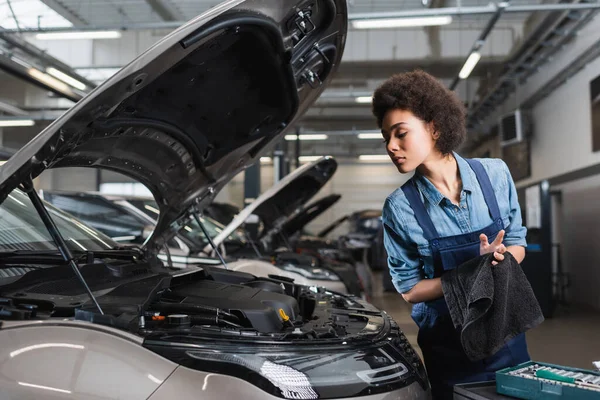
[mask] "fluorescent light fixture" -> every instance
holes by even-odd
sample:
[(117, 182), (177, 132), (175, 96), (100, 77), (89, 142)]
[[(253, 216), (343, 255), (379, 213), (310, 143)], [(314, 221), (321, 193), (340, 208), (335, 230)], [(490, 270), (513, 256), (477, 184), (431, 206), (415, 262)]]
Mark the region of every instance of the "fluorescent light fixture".
[(112, 237), (113, 240), (118, 242), (121, 241), (130, 241), (135, 239), (136, 237), (132, 235), (128, 235), (126, 236), (122, 236)]
[(260, 160), (261, 163), (268, 163), (272, 162), (272, 158), (270, 157), (261, 157)]
[(390, 157), (387, 155), (360, 155), (359, 158), (360, 161), (390, 161)]
[(416, 17), (376, 19), (365, 19), (352, 21), (352, 26), (356, 29), (374, 29), (397, 28), (411, 27), (428, 26), (433, 26), (446, 25), (452, 22), (452, 16), (432, 16), (430, 17)]
[(28, 71), (29, 75), (30, 75), (39, 81), (44, 83), (49, 86), (53, 87), (53, 88), (62, 92), (69, 92), (71, 91), (70, 87), (66, 84), (53, 77), (38, 70), (34, 68), (30, 68)]
[(40, 33), (36, 34), (36, 39), (41, 40), (65, 40), (88, 39), (116, 39), (121, 38), (121, 32), (116, 30), (111, 30), (109, 31), (75, 31), (53, 32)]
[(322, 156), (300, 156), (299, 159), (299, 161), (304, 162), (310, 162), (318, 160), (322, 158)]
[(14, 127), (33, 126), (35, 123), (35, 121), (31, 119), (0, 119), (0, 127)]
[[(300, 134), (299, 136), (299, 140), (324, 140), (328, 139), (328, 136), (324, 134)], [(285, 140), (289, 141), (293, 141), (297, 140), (297, 135), (285, 135)]]
[(361, 104), (367, 104), (372, 103), (372, 97), (370, 96), (360, 96), (355, 98), (355, 102)]
[(146, 204), (145, 203), (144, 208), (158, 215), (160, 214), (160, 210), (152, 206)]
[(381, 133), (359, 133), (358, 136), (359, 139), (379, 139), (383, 140), (383, 137)]
[(86, 85), (72, 77), (55, 68), (51, 67), (50, 67), (46, 69), (46, 72), (56, 78), (80, 90), (84, 90), (86, 89)]
[(478, 52), (472, 52), (467, 59), (460, 72), (459, 73), (459, 78), (462, 79), (467, 79), (470, 74), (479, 61), (482, 55)]

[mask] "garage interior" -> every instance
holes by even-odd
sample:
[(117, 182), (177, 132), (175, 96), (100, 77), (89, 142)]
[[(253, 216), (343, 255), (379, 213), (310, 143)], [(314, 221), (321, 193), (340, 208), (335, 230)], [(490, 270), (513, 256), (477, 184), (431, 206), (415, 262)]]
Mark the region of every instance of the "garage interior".
[[(318, 232), (343, 216), (362, 210), (381, 210), (386, 197), (411, 177), (399, 173), (390, 161), (371, 110), (371, 94), (388, 76), (418, 68), (431, 74), (457, 93), (467, 109), (467, 139), (458, 153), (468, 158), (500, 158), (506, 162), (515, 181), (525, 225), (528, 229), (527, 272), (547, 320), (526, 334), (532, 360), (592, 370), (600, 355), (600, 245), (600, 124), (600, 0), (348, 0), (348, 32), (341, 64), (327, 89), (286, 135), (253, 166), (236, 176), (216, 197), (216, 201), (242, 208), (298, 167), (324, 156), (333, 156), (339, 164), (335, 175), (310, 201), (337, 194), (342, 198), (305, 228), (306, 232)], [(217, 0), (0, 0), (0, 147), (9, 157), (85, 96), (177, 27), (221, 3)], [(85, 168), (48, 169), (33, 182), (39, 191), (99, 192), (109, 194), (148, 195), (147, 189), (122, 174)], [(410, 307), (387, 281), (385, 270), (374, 270), (374, 292), (371, 302), (394, 317), (417, 351), (417, 327), (410, 317)], [(435, 25), (422, 26), (428, 22), (407, 23), (417, 19), (439, 18)], [(510, 123), (519, 127), (513, 138), (508, 131)]]

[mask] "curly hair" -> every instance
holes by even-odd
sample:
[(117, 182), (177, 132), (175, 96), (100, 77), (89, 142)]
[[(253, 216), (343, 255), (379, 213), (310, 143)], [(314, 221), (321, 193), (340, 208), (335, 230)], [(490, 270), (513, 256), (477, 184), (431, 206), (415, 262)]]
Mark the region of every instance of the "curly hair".
[(434, 77), (424, 71), (416, 70), (415, 71), (397, 74), (389, 78), (373, 93), (372, 111), (377, 120), (377, 125), (381, 128), (385, 114), (391, 109), (400, 109), (412, 112), (417, 117), (427, 123), (433, 122), (434, 128), (440, 135), (435, 145), (441, 153), (445, 155), (450, 153), (459, 147), (466, 137), (466, 129), (465, 124), (466, 114), (465, 107), (457, 96)]

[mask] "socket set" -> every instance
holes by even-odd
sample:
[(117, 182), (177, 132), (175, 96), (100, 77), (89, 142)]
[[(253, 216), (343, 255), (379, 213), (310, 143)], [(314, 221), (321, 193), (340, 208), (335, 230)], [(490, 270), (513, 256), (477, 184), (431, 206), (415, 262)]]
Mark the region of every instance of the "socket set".
[(531, 361), (513, 367), (504, 369), (496, 372), (496, 388), (498, 393), (523, 399), (539, 400), (537, 399), (563, 399), (600, 400), (600, 372)]

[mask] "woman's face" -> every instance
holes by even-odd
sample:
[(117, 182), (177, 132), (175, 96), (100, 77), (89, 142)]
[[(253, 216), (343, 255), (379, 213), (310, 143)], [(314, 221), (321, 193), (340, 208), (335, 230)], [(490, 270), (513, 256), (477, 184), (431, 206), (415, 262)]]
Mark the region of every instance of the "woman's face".
[(406, 173), (414, 170), (428, 159), (430, 155), (439, 153), (435, 147), (435, 141), (433, 131), (433, 124), (427, 124), (409, 111), (398, 109), (391, 109), (385, 115), (382, 124), (382, 133), (388, 154), (394, 164), (400, 173)]

